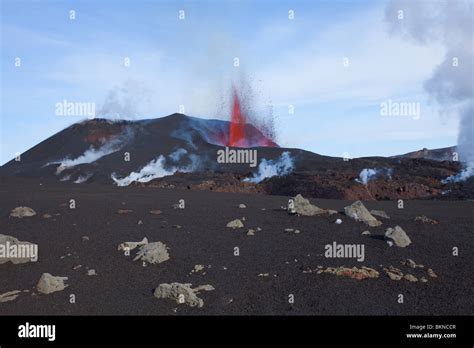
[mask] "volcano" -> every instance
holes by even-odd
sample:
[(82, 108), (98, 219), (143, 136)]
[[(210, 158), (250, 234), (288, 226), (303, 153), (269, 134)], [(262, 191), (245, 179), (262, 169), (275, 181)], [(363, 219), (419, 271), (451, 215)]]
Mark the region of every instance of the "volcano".
[[(74, 124), (45, 140), (22, 154), (19, 161), (13, 160), (0, 167), (0, 177), (20, 176), (51, 180), (63, 183), (96, 183), (121, 186), (133, 184), (186, 189), (263, 193), (277, 195), (294, 195), (300, 192), (306, 196), (324, 198), (380, 200), (388, 199), (439, 198), (468, 198), (474, 196), (473, 181), (450, 185), (442, 184), (443, 179), (460, 171), (459, 162), (397, 157), (392, 158), (376, 157), (359, 158), (345, 161), (341, 158), (325, 156), (296, 148), (281, 148), (253, 125), (246, 122), (239, 106), (239, 98), (234, 98), (235, 112), (231, 121), (204, 119), (177, 114), (155, 119), (113, 121), (105, 119), (88, 120)], [(258, 152), (258, 168), (252, 168), (246, 163), (218, 163), (216, 157), (217, 151), (227, 146), (233, 146), (237, 150), (250, 148)]]

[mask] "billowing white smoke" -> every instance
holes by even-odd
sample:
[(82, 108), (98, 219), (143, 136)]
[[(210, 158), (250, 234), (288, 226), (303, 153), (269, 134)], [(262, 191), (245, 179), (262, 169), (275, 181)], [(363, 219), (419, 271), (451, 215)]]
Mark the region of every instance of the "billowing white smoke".
[(368, 184), (368, 182), (378, 177), (383, 176), (387, 177), (390, 179), (393, 172), (393, 168), (382, 168), (378, 169), (374, 168), (364, 168), (360, 173), (358, 178), (355, 179), (356, 182), (366, 185)]
[(172, 161), (177, 162), (183, 157), (181, 156), (183, 156), (189, 152), (185, 149), (181, 148), (179, 148), (168, 156)]
[(461, 182), (466, 180), (472, 176), (474, 175), (474, 166), (468, 166), (468, 167), (462, 170), (462, 171), (455, 175), (450, 176), (440, 182), (444, 183), (442, 184)]
[[(437, 1), (415, 0), (392, 0), (387, 6), (385, 14), (391, 30), (411, 39), (420, 44), (431, 42), (441, 43), (445, 48), (446, 53), (444, 61), (436, 67), (430, 79), (425, 81), (424, 88), (438, 103), (442, 113), (453, 113), (459, 116), (458, 148), (460, 161), (464, 163), (465, 169), (457, 175), (444, 180), (448, 182), (465, 180), (474, 174), (474, 116), (473, 71), (474, 51), (472, 26), (473, 20), (473, 2), (469, 0)], [(403, 11), (403, 19), (399, 19), (399, 11)]]
[(74, 182), (74, 183), (78, 184), (86, 182), (90, 177), (92, 177), (93, 174), (91, 173), (87, 173), (87, 174), (79, 176)]
[[(189, 157), (191, 163), (188, 165), (179, 167), (166, 165), (166, 158), (162, 155), (146, 164), (140, 171), (131, 173), (127, 176), (123, 178), (118, 178), (114, 172), (111, 177), (118, 186), (127, 186), (134, 182), (148, 182), (152, 180), (166, 176), (173, 175), (176, 171), (183, 172), (193, 172), (198, 166), (200, 162), (199, 157), (193, 154), (192, 153)], [(182, 150), (187, 151), (183, 149), (179, 149), (168, 156), (169, 157), (177, 157), (181, 158), (184, 154)]]
[(262, 159), (258, 167), (258, 172), (254, 174), (252, 178), (247, 178), (243, 180), (244, 182), (259, 183), (266, 178), (270, 178), (276, 176), (283, 176), (287, 175), (293, 171), (294, 167), (294, 162), (289, 152), (283, 152), (279, 158), (275, 161), (272, 160)]
[(64, 159), (47, 163), (45, 166), (56, 164), (60, 164), (59, 165), (56, 170), (56, 175), (58, 175), (65, 170), (83, 164), (91, 163), (96, 161), (103, 157), (115, 152), (121, 149), (128, 139), (134, 135), (128, 129), (120, 135), (113, 138), (104, 144), (100, 147), (96, 149), (91, 145), (83, 154), (76, 158), (72, 159), (68, 157), (64, 158)]

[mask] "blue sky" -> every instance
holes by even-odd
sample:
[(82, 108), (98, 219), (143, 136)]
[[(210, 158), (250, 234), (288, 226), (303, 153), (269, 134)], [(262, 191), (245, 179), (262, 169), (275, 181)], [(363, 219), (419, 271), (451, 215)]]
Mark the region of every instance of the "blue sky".
[[(386, 3), (382, 1), (248, 1), (244, 0), (144, 1), (140, 0), (36, 1), (1, 0), (1, 118), (0, 165), (67, 126), (84, 118), (79, 116), (56, 116), (55, 104), (64, 101), (96, 103), (98, 110), (114, 94), (132, 113), (124, 118), (162, 117), (178, 111), (180, 105), (184, 105), (186, 114), (206, 118), (228, 118), (229, 89), (232, 83), (251, 87), (252, 110), (264, 118), (271, 109), (276, 121), (278, 141), (281, 146), (302, 148), (325, 155), (342, 156), (346, 151), (351, 157), (398, 154), (426, 147), (433, 148), (455, 145), (458, 131), (456, 116), (438, 113), (438, 107), (423, 90), (423, 84), (445, 57), (444, 47), (434, 44), (421, 45), (389, 34), (384, 16)], [(419, 119), (403, 116), (380, 116), (380, 104), (389, 100), (400, 102), (418, 102), (422, 113)], [(185, 11), (185, 20), (178, 19), (180, 9)], [(130, 57), (130, 67), (123, 66), (125, 57)], [(21, 67), (14, 66), (16, 57), (21, 58)], [(234, 67), (234, 57), (239, 57), (240, 67)], [(70, 20), (70, 10), (75, 10), (76, 19)], [(290, 10), (295, 12), (294, 20), (287, 17)], [(349, 66), (343, 66), (344, 57), (349, 59)], [(290, 104), (294, 107), (294, 114), (288, 113)]]

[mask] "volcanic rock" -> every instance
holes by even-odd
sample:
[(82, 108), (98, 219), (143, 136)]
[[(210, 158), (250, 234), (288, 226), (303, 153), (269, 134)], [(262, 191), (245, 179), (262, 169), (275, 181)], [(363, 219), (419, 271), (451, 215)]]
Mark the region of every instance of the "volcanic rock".
[(48, 219), (52, 217), (53, 216), (47, 213), (46, 213), (42, 215), (43, 218)]
[(401, 270), (392, 266), (388, 267), (390, 268), (384, 268), (384, 270), (389, 278), (393, 280), (397, 281), (401, 280), (404, 274), (401, 271)]
[(375, 216), (381, 217), (386, 219), (390, 219), (390, 218), (385, 211), (381, 210), (370, 210), (370, 213)]
[[(7, 244), (10, 249), (13, 245), (19, 251), (23, 248), (33, 248), (34, 245), (37, 249), (37, 245), (29, 242), (20, 241), (16, 238), (12, 236), (0, 234), (0, 246), (4, 246), (6, 252)], [(14, 264), (20, 264), (30, 262), (32, 261), (31, 258), (22, 258), (9, 256), (8, 258), (6, 254), (3, 258), (0, 253), (0, 264), (6, 263), (10, 261)]]
[(418, 282), (418, 278), (417, 278), (414, 276), (410, 274), (405, 274), (403, 278), (406, 280), (410, 281), (411, 282)]
[(196, 295), (202, 290), (207, 291), (215, 290), (211, 285), (205, 285), (197, 287), (193, 290), (190, 283), (184, 284), (175, 282), (170, 284), (166, 283), (161, 283), (155, 290), (153, 295), (157, 298), (169, 298), (175, 300), (179, 304), (184, 303), (191, 307), (203, 307), (204, 301)]
[(162, 213), (162, 211), (157, 209), (155, 210), (150, 210), (150, 214), (158, 215)]
[(118, 209), (117, 212), (119, 214), (126, 214), (131, 213), (134, 211), (130, 209)]
[(422, 216), (417, 216), (415, 217), (415, 221), (419, 221), (423, 223), (431, 224), (433, 225), (438, 224), (438, 221), (429, 218), (424, 215), (420, 215)]
[(371, 232), (367, 230), (365, 231), (364, 231), (360, 234), (365, 235), (371, 235)]
[(366, 208), (361, 201), (357, 201), (350, 205), (351, 206), (346, 206), (344, 209), (346, 215), (356, 220), (357, 221), (361, 221), (372, 227), (380, 226), (383, 222), (378, 221)]
[(247, 232), (247, 236), (254, 236), (255, 234), (255, 230), (251, 229), (250, 228)]
[(427, 272), (430, 277), (437, 278), (437, 276), (435, 272), (430, 268), (429, 269), (428, 267)]
[(94, 269), (90, 269), (87, 271), (87, 275), (89, 276), (93, 276), (97, 275), (96, 271)]
[(148, 244), (148, 240), (145, 236), (142, 241), (138, 242), (126, 242), (122, 243), (118, 246), (118, 250), (132, 250), (140, 246)]
[(294, 207), (289, 210), (289, 214), (295, 214), (307, 216), (322, 215), (329, 215), (336, 214), (338, 211), (323, 209), (311, 204), (309, 200), (304, 198), (300, 193), (294, 199), (293, 197)]
[(231, 221), (226, 225), (226, 227), (234, 229), (243, 228), (244, 226), (241, 220), (240, 219), (236, 219)]
[(403, 247), (403, 248), (411, 244), (412, 243), (410, 239), (404, 230), (399, 226), (395, 226), (395, 228), (387, 228), (386, 233), (385, 231), (385, 236), (390, 239), (399, 247)]
[(239, 208), (244, 209), (246, 208), (246, 205), (244, 204), (239, 204)]
[(402, 261), (401, 260), (401, 264), (412, 268), (424, 268), (425, 266), (421, 264), (417, 264), (416, 262), (411, 259), (406, 259)]
[(149, 243), (141, 246), (138, 252), (133, 261), (140, 260), (143, 262), (147, 262), (151, 264), (158, 264), (170, 259), (167, 249), (168, 249), (164, 243), (160, 242), (152, 242), (154, 243)]
[(332, 268), (334, 267), (329, 267), (324, 270), (317, 271), (319, 273), (327, 273), (334, 274), (338, 276), (350, 277), (351, 279), (361, 280), (369, 278), (379, 278), (379, 272), (372, 268), (362, 266), (361, 268), (353, 267), (354, 268), (340, 267)]
[(50, 293), (64, 290), (68, 285), (67, 285), (63, 282), (69, 279), (66, 277), (52, 276), (51, 274), (47, 273), (43, 273), (36, 287), (39, 292), (44, 294), (48, 294)]
[(0, 303), (12, 301), (16, 299), (19, 295), (22, 292), (19, 290), (15, 290), (0, 294)]
[(36, 215), (36, 213), (32, 208), (24, 206), (20, 206), (13, 209), (10, 214), (11, 217), (21, 218), (26, 217), (30, 217)]

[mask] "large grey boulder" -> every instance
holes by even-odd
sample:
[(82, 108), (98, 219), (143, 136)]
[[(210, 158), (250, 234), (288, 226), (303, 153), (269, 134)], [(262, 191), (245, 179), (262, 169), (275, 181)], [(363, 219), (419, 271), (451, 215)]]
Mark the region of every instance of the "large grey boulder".
[(293, 207), (289, 209), (289, 214), (297, 214), (306, 216), (327, 215), (332, 215), (338, 212), (334, 210), (323, 209), (311, 204), (309, 200), (304, 198), (301, 194), (299, 194), (293, 198)]
[(361, 221), (372, 227), (381, 226), (382, 222), (376, 219), (366, 208), (361, 201), (357, 201), (352, 204), (344, 208), (345, 215), (349, 216), (357, 221)]
[(399, 247), (405, 247), (411, 244), (412, 243), (406, 232), (398, 225), (393, 228), (387, 228), (385, 235), (388, 239), (391, 239), (394, 243), (396, 245)]
[(49, 294), (55, 292), (64, 290), (68, 285), (65, 284), (64, 281), (68, 280), (68, 277), (64, 277), (54, 276), (48, 273), (43, 273), (39, 281), (38, 282), (36, 287), (39, 292), (45, 294)]

